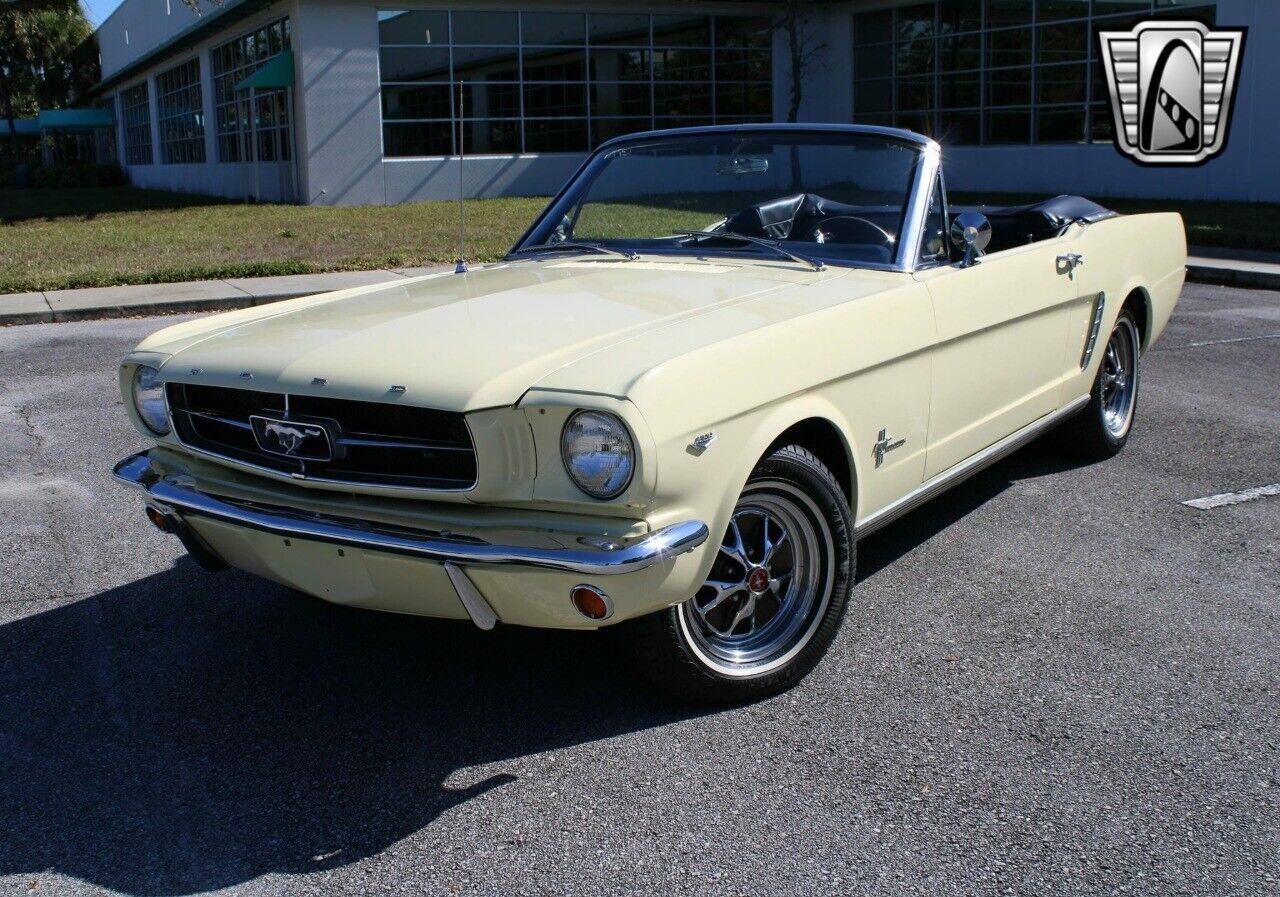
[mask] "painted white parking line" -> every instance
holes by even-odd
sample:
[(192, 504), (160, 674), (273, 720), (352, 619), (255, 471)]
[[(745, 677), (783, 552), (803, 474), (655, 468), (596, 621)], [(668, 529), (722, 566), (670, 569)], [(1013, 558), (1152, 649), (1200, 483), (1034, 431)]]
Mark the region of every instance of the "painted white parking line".
[(1280, 334), (1263, 335), (1213, 340), (1189, 343), (1179, 348), (1188, 348), (1208, 346), (1276, 339), (1280, 339)]
[(1280, 483), (1276, 483), (1235, 492), (1218, 494), (1180, 502), (1184, 505), (1204, 510), (1208, 510), (1224, 506), (1238, 504), (1270, 496), (1280, 496)]

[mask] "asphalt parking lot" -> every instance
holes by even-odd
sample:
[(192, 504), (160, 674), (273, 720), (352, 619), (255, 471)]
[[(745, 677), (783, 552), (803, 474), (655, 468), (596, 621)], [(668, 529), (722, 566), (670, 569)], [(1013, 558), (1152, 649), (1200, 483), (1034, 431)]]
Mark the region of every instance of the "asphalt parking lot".
[(1280, 885), (1280, 496), (1198, 511), (1180, 501), (1280, 482), (1280, 294), (1190, 286), (1163, 341), (1145, 357), (1136, 431), (1121, 457), (1081, 467), (1044, 439), (862, 543), (852, 609), (828, 659), (794, 692), (753, 706), (712, 712), (682, 707), (654, 694), (631, 674), (608, 633), (567, 634), (393, 617), (328, 606), (239, 573), (205, 574), (144, 520), (138, 498), (109, 481), (110, 464), (144, 444), (125, 421), (114, 374), (119, 357), (166, 318), (15, 327), (0, 332), (0, 893), (182, 895), (221, 889), (230, 894), (778, 894), (1277, 895)]

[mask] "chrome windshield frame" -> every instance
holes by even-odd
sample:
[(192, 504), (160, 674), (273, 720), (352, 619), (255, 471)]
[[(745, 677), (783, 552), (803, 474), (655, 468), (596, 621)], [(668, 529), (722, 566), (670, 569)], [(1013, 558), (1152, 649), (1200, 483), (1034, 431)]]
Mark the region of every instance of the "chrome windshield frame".
[(895, 258), (890, 264), (824, 258), (823, 263), (832, 266), (912, 273), (916, 271), (933, 182), (941, 166), (941, 147), (932, 139), (908, 130), (866, 125), (763, 123), (765, 124), (701, 126), (639, 132), (613, 138), (603, 143), (588, 155), (516, 241), (507, 255), (515, 253), (559, 205), (572, 188), (597, 159), (622, 147), (672, 137), (765, 134), (813, 134), (818, 135), (843, 134), (879, 136), (917, 146), (920, 153), (906, 200)]

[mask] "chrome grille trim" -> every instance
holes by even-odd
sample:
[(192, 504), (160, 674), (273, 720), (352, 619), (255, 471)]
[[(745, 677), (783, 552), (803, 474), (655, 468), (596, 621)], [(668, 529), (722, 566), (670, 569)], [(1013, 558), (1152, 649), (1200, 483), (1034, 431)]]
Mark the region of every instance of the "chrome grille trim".
[[(189, 451), (274, 477), (320, 483), (378, 489), (460, 493), (475, 488), (477, 467), (474, 445), (464, 414), (388, 403), (272, 392), (261, 390), (170, 382), (165, 385), (174, 437)], [(324, 418), (335, 424), (333, 440), (338, 456), (328, 461), (295, 458), (264, 451), (258, 444), (249, 418), (253, 415), (274, 415), (284, 419)], [(388, 433), (374, 431), (384, 426)]]

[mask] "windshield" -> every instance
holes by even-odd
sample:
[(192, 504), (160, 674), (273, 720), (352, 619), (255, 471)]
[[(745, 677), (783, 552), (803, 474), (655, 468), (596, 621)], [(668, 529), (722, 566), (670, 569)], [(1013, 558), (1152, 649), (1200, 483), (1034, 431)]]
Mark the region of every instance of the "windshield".
[(922, 147), (891, 136), (869, 133), (739, 132), (674, 135), (624, 144), (596, 155), (518, 245), (515, 252), (532, 252), (564, 243), (589, 244), (626, 253), (756, 254), (778, 256), (759, 241), (767, 240), (808, 259), (849, 264), (892, 265)]

